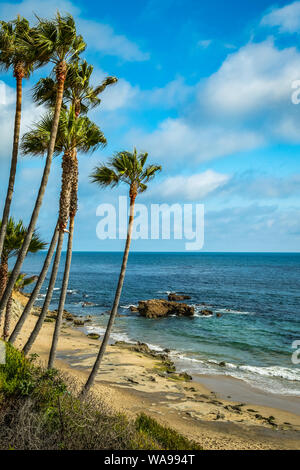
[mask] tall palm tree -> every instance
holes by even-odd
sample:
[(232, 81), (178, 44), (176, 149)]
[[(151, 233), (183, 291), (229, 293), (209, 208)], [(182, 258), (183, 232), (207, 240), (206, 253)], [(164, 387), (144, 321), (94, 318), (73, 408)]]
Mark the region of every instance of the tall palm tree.
[(54, 151), (60, 116), (65, 80), (67, 75), (68, 63), (78, 59), (79, 54), (85, 49), (85, 44), (81, 36), (76, 34), (76, 28), (74, 20), (72, 16), (68, 15), (63, 18), (58, 12), (56, 16), (53, 20), (40, 19), (38, 24), (32, 34), (34, 45), (39, 51), (39, 64), (50, 62), (54, 63), (54, 69), (56, 77), (57, 85), (55, 104), (51, 128), (51, 132), (47, 150), (47, 156), (44, 170), (37, 198), (28, 228), (27, 233), (8, 282), (7, 286), (0, 302), (0, 316), (6, 306), (16, 280), (19, 274), (27, 252), (34, 230), (42, 203), (49, 175)]
[(137, 195), (147, 189), (147, 183), (154, 178), (157, 172), (161, 170), (161, 166), (153, 165), (145, 166), (147, 160), (148, 154), (146, 153), (138, 155), (135, 147), (133, 153), (127, 151), (123, 151), (116, 154), (107, 165), (101, 165), (95, 169), (91, 176), (92, 181), (102, 187), (114, 187), (123, 182), (129, 185), (130, 212), (128, 226), (127, 238), (117, 287), (113, 304), (105, 334), (100, 347), (95, 363), (88, 379), (82, 391), (83, 395), (89, 391), (95, 380), (103, 358), (118, 309), (125, 275), (131, 240), (134, 218), (134, 206)]
[[(89, 108), (93, 108), (99, 105), (101, 101), (99, 96), (108, 86), (117, 82), (117, 77), (108, 77), (98, 86), (94, 88), (90, 84), (90, 79), (94, 66), (88, 65), (86, 61), (73, 64), (69, 71), (68, 85), (66, 88), (66, 97), (67, 101), (71, 102), (74, 109), (76, 120), (82, 112), (86, 114)], [(72, 256), (72, 251), (74, 228), (75, 217), (77, 210), (78, 171), (77, 148), (74, 150), (73, 169), (71, 193), (69, 211), (69, 224), (68, 243), (65, 264), (64, 272), (54, 333), (48, 363), (49, 370), (53, 367), (56, 355), (57, 345), (60, 332), (69, 278)]]
[[(1, 291), (3, 292), (9, 279), (8, 268), (8, 259), (17, 255), (22, 246), (27, 230), (24, 226), (22, 221), (16, 222), (11, 218), (7, 222), (6, 234), (3, 247), (0, 266), (0, 281)], [(46, 245), (39, 237), (36, 231), (35, 231), (32, 237), (29, 247), (28, 252), (35, 253), (46, 247)], [(9, 301), (7, 304), (6, 311), (3, 334), (4, 339), (6, 340), (9, 332), (10, 316), (10, 310), (12, 299), (11, 295)]]
[[(26, 344), (23, 349), (24, 353), (28, 353), (41, 328), (49, 307), (51, 301), (57, 275), (64, 236), (69, 218), (71, 194), (73, 185), (74, 165), (77, 165), (76, 148), (83, 153), (87, 153), (96, 150), (99, 146), (103, 146), (107, 143), (103, 134), (96, 124), (92, 123), (85, 115), (76, 119), (74, 108), (68, 110), (61, 109), (61, 114), (55, 147), (55, 154), (63, 153), (62, 164), (62, 182), (60, 198), (58, 222), (58, 239), (55, 257), (52, 269), (50, 280), (42, 310), (35, 326)], [(52, 119), (51, 114), (47, 114), (41, 121), (34, 130), (24, 135), (22, 141), (22, 149), (24, 154), (28, 153), (38, 155), (43, 154), (48, 141), (51, 136), (51, 125)]]
[(14, 126), (13, 144), (9, 179), (5, 202), (3, 211), (1, 228), (0, 233), (0, 258), (2, 253), (6, 230), (9, 217), (11, 203), (13, 195), (17, 165), (21, 118), (22, 96), (22, 83), (24, 78), (28, 78), (34, 67), (36, 65), (37, 51), (33, 46), (33, 42), (31, 36), (32, 31), (27, 20), (18, 16), (16, 20), (8, 22), (0, 21), (0, 68), (7, 70), (12, 69), (16, 82), (16, 104)]
[[(117, 82), (117, 77), (107, 77), (100, 85), (93, 87), (90, 82), (93, 69), (93, 65), (88, 65), (86, 61), (78, 62), (79, 61), (69, 64), (68, 72), (65, 83), (63, 101), (62, 105), (66, 110), (68, 105), (74, 106), (76, 119), (82, 113), (86, 114), (89, 108), (93, 108), (99, 105), (101, 101), (99, 96), (108, 86)], [(48, 271), (58, 238), (58, 231), (56, 226), (54, 232), (44, 264), (36, 284), (26, 305), (22, 314), (17, 323), (9, 341), (14, 343), (24, 324), (27, 317), (31, 310), (43, 284)], [(34, 100), (39, 104), (45, 104), (52, 109), (55, 104), (55, 100), (57, 84), (51, 77), (40, 79), (34, 89)], [(77, 151), (73, 163), (74, 163), (74, 177), (76, 180), (73, 184), (74, 189), (71, 198), (76, 200), (76, 204), (72, 204), (76, 209), (70, 211), (70, 217), (73, 217), (73, 221), (69, 223), (74, 229), (74, 218), (77, 210), (77, 188), (78, 168)], [(68, 239), (73, 235), (73, 231), (69, 229)], [(69, 260), (67, 255), (66, 262)]]

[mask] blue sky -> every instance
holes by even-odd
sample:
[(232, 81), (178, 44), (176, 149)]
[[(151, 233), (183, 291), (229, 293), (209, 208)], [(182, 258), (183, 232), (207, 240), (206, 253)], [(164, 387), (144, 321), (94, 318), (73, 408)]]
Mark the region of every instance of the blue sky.
[[(23, 0), (19, 2), (0, 2), (0, 18), (11, 19), (18, 13), (30, 19), (35, 11), (40, 16), (52, 16), (56, 10), (72, 13), (88, 45), (84, 57), (95, 66), (94, 76), (95, 84), (110, 74), (118, 77), (119, 83), (104, 93), (101, 107), (89, 114), (106, 134), (108, 146), (90, 156), (80, 155), (79, 209), (74, 246), (76, 250), (121, 250), (124, 241), (99, 241), (96, 236), (96, 207), (103, 202), (115, 203), (119, 194), (126, 194), (126, 188), (113, 191), (102, 191), (89, 183), (88, 176), (95, 164), (121, 149), (132, 149), (134, 145), (141, 151), (148, 151), (150, 160), (163, 165), (163, 171), (139, 201), (145, 203), (203, 203), (205, 207), (205, 251), (300, 251), (300, 159), (300, 106), (292, 103), (293, 82), (300, 79), (300, 2), (241, 1), (152, 0), (101, 2)], [(27, 221), (36, 195), (43, 164), (43, 160), (21, 157), (12, 214)], [(12, 126), (14, 111), (14, 82), (8, 73), (0, 76), (6, 97), (0, 117), (1, 144), (0, 153), (0, 181), (1, 201), (5, 193), (12, 141)], [(42, 236), (48, 241), (55, 223), (60, 180), (60, 158), (54, 162), (38, 226)], [(29, 81), (25, 81), (22, 132), (28, 130), (32, 122), (37, 120), (43, 111), (31, 102), (31, 88), (40, 77), (48, 74), (48, 68), (36, 72)], [(148, 251), (184, 251), (184, 240), (135, 240), (132, 249)]]

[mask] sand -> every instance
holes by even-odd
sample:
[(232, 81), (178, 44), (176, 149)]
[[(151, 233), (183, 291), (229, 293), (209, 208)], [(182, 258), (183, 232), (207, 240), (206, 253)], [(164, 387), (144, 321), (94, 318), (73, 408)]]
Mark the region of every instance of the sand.
[[(215, 387), (212, 378), (198, 376), (196, 381), (183, 381), (179, 375), (171, 377), (161, 372), (162, 360), (143, 353), (130, 350), (126, 345), (109, 345), (93, 391), (117, 411), (122, 411), (133, 417), (142, 411), (152, 416), (162, 423), (172, 427), (188, 437), (198, 442), (206, 449), (300, 449), (300, 404), (300, 400), (283, 398), (279, 403), (271, 396), (263, 394), (264, 401), (259, 399), (259, 393), (247, 390), (247, 385), (230, 383), (231, 394), (228, 393), (228, 385)], [(87, 337), (83, 328), (73, 326), (73, 322), (64, 321), (58, 346), (56, 367), (74, 377), (80, 384), (86, 380), (97, 353), (100, 342)], [(44, 366), (47, 362), (54, 324), (46, 322), (31, 351), (39, 355), (38, 359)], [(30, 314), (15, 345), (20, 349), (28, 337), (37, 319), (36, 315)], [(28, 299), (18, 293), (15, 298), (18, 307)], [(250, 401), (231, 401), (241, 397)], [(292, 403), (292, 406), (284, 406), (285, 403)], [(13, 323), (18, 319), (15, 313)], [(228, 378), (224, 378), (223, 382), (227, 384)], [(231, 399), (226, 398), (226, 394), (230, 395)], [(243, 391), (242, 396), (239, 386)], [(218, 380), (222, 382), (222, 376)]]

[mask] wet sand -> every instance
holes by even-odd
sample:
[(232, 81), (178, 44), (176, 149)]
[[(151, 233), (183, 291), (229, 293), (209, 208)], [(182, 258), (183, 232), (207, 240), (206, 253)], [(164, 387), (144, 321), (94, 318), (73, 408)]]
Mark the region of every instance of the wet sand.
[(300, 416), (300, 397), (292, 396), (279, 395), (265, 392), (248, 384), (241, 380), (223, 375), (214, 376), (212, 375), (194, 375), (194, 380), (199, 382), (211, 390), (214, 391), (219, 398), (226, 399), (230, 398), (231, 400), (241, 402), (265, 406), (293, 413)]

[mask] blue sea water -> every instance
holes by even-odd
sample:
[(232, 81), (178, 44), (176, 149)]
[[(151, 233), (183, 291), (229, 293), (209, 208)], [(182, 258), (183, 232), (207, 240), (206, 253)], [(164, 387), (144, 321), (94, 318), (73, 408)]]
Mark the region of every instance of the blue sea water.
[[(256, 387), (275, 393), (300, 396), (300, 365), (292, 362), (293, 342), (300, 339), (300, 254), (222, 253), (144, 253), (136, 252), (130, 254), (119, 312), (121, 316), (117, 318), (112, 338), (143, 341), (159, 349), (170, 348), (172, 356), (182, 368), (195, 374), (224, 374), (241, 379)], [(94, 315), (94, 322), (88, 329), (103, 333), (108, 318), (107, 311), (111, 308), (122, 257), (122, 253), (74, 252), (66, 308), (75, 314)], [(142, 318), (130, 312), (129, 306), (150, 298), (167, 298), (167, 292), (185, 293), (191, 296), (189, 303), (195, 306), (196, 314), (194, 318), (182, 318), (172, 317), (156, 320)], [(23, 270), (29, 274), (39, 274), (45, 254), (28, 255)], [(60, 292), (59, 287), (63, 269), (64, 255), (51, 308), (56, 308)], [(221, 318), (200, 316), (202, 305), (222, 314)], [(39, 298), (40, 305), (46, 292), (46, 284)], [(81, 302), (90, 302), (94, 305), (83, 307)], [(225, 361), (225, 368), (218, 364)]]

